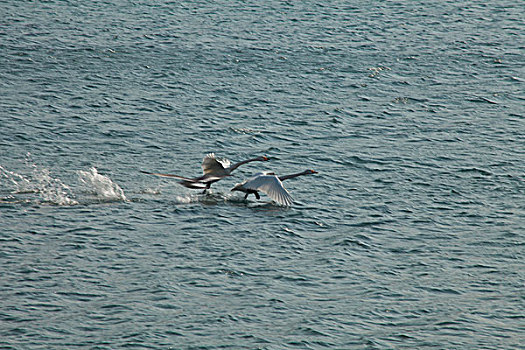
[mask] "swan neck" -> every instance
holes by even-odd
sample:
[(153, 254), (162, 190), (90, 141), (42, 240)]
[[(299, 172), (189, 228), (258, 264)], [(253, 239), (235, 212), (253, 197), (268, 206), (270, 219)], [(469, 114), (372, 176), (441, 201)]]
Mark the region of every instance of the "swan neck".
[(307, 174), (307, 172), (299, 172), (301, 173), (298, 173), (282, 176), (278, 178), (282, 181), (293, 178)]
[(229, 172), (231, 172), (240, 166), (247, 163), (258, 160), (258, 158), (252, 158), (247, 160), (241, 161), (232, 165), (228, 168)]

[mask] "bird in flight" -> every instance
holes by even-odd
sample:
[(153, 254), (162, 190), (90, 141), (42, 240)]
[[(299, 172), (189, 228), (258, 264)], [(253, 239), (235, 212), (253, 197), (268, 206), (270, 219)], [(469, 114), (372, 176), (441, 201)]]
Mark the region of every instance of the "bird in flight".
[(204, 193), (214, 183), (228, 176), (232, 176), (231, 173), (240, 166), (247, 163), (257, 161), (268, 161), (267, 156), (262, 156), (241, 161), (232, 165), (228, 159), (218, 159), (213, 152), (206, 155), (203, 159), (201, 166), (203, 170), (203, 175), (195, 178), (190, 178), (172, 174), (157, 173), (142, 171), (141, 172), (146, 174), (178, 179), (178, 183), (188, 188), (195, 189), (204, 189)]
[(314, 174), (318, 172), (309, 169), (302, 172), (278, 177), (278, 176), (271, 172), (263, 172), (255, 174), (253, 177), (241, 183), (235, 185), (230, 191), (240, 191), (246, 193), (245, 199), (251, 194), (255, 195), (256, 199), (260, 199), (259, 190), (265, 193), (274, 201), (282, 205), (288, 206), (293, 203), (293, 199), (287, 190), (283, 186), (282, 181), (283, 181), (303, 175)]

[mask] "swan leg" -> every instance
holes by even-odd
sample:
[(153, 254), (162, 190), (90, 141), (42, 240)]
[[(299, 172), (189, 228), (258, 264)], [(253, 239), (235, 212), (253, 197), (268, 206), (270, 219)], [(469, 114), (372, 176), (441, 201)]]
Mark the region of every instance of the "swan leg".
[(211, 185), (211, 183), (207, 183), (206, 186), (206, 187), (202, 193), (205, 194), (206, 194), (209, 189), (210, 189)]
[(248, 194), (254, 194), (256, 198), (257, 199), (259, 200), (260, 199), (260, 195), (259, 195), (258, 191), (254, 190), (247, 190), (244, 199), (248, 199), (246, 198), (250, 195)]

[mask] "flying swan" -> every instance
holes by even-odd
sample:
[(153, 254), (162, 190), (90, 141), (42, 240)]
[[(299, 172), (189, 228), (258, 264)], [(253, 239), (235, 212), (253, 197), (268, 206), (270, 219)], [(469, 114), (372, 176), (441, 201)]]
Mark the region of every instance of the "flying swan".
[(232, 176), (231, 173), (240, 166), (247, 163), (255, 161), (268, 161), (268, 158), (264, 156), (248, 159), (231, 165), (230, 161), (226, 159), (218, 159), (213, 152), (204, 156), (202, 163), (203, 175), (199, 177), (191, 178), (184, 177), (172, 174), (156, 173), (141, 171), (141, 172), (146, 174), (178, 179), (178, 183), (188, 188), (195, 189), (204, 189), (204, 193), (214, 183), (228, 176)]
[(241, 183), (235, 185), (230, 191), (240, 191), (246, 193), (245, 200), (249, 194), (255, 194), (256, 199), (260, 199), (259, 191), (266, 193), (271, 199), (280, 204), (288, 206), (293, 203), (293, 199), (287, 190), (283, 186), (282, 181), (304, 175), (313, 174), (318, 173), (313, 170), (306, 170), (299, 173), (277, 177), (273, 172), (264, 172), (255, 174), (253, 177)]

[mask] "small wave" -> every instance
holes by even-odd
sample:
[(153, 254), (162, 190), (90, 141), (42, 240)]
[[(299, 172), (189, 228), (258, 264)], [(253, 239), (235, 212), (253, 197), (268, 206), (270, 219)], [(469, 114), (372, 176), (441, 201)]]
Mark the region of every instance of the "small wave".
[(84, 185), (88, 186), (94, 195), (108, 201), (116, 200), (119, 201), (128, 201), (123, 191), (119, 185), (114, 182), (107, 176), (99, 174), (96, 168), (92, 167), (89, 171), (78, 171), (79, 176), (80, 180)]
[(459, 172), (462, 173), (472, 173), (479, 174), (485, 176), (491, 176), (492, 174), (490, 171), (479, 168), (473, 167), (469, 168), (465, 168), (459, 169)]

